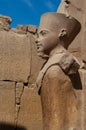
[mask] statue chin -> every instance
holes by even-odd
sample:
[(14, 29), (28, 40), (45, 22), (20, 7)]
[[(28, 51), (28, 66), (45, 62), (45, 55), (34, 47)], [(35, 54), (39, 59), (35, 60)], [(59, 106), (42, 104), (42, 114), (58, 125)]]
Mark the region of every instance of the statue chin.
[(40, 52), (36, 54), (38, 55), (38, 56), (44, 59), (50, 58), (49, 57), (49, 55), (44, 54), (46, 53)]

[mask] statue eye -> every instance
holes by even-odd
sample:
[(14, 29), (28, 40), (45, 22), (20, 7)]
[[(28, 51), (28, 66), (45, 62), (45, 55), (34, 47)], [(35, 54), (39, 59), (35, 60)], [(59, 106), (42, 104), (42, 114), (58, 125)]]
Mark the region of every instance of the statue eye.
[(47, 34), (47, 31), (42, 31), (39, 33), (43, 36)]

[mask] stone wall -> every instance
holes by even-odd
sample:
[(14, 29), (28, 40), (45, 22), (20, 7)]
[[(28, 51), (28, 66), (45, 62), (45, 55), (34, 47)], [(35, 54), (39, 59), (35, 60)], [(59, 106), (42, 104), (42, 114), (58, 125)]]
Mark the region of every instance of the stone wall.
[[(37, 55), (35, 42), (34, 42), (37, 30), (37, 27), (30, 25), (20, 25), (16, 28), (10, 28), (10, 24), (13, 20), (9, 17), (4, 16), (0, 15), (0, 130), (33, 130), (37, 129), (38, 130), (42, 130), (42, 118), (41, 107), (40, 96), (38, 95), (37, 90), (35, 85), (35, 81), (39, 71), (42, 65), (45, 61), (40, 59)], [(85, 0), (81, 1), (75, 0), (62, 0), (62, 1), (57, 12), (66, 13), (67, 15), (71, 15), (75, 17), (81, 22), (82, 28), (80, 33), (79, 34), (72, 43), (69, 48), (70, 53), (71, 52), (78, 58), (82, 65), (82, 67), (79, 71), (80, 75), (80, 78), (82, 82), (82, 89), (75, 90), (76, 92), (77, 97), (79, 105), (79, 111), (77, 117), (77, 129), (80, 130), (85, 130), (86, 128), (85, 123), (86, 125), (86, 97), (86, 65), (86, 47), (85, 43), (86, 21), (86, 4)]]
[(10, 28), (11, 18), (9, 17), (4, 16), (0, 15), (0, 130), (8, 130), (12, 129), (15, 130), (15, 129), (22, 130), (33, 130), (37, 129), (38, 130), (42, 130), (42, 122), (41, 105), (40, 98), (38, 95), (35, 84), (35, 81), (42, 64), (45, 61), (43, 61), (37, 56), (35, 42), (34, 42), (37, 30), (37, 26), (27, 25), (20, 25), (16, 28)]

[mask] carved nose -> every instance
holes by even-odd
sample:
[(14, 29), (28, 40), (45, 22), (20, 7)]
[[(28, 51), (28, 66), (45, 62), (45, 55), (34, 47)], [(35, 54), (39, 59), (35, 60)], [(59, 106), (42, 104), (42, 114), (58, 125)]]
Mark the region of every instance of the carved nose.
[(35, 41), (36, 45), (38, 43), (38, 39), (36, 37)]
[(40, 41), (40, 39), (38, 38), (37, 39), (36, 37), (35, 42), (37, 45)]

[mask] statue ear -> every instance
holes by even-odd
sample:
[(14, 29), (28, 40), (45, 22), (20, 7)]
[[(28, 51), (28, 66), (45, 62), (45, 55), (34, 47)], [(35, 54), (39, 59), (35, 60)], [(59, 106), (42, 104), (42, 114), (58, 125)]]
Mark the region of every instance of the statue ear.
[(60, 39), (66, 36), (67, 36), (67, 30), (64, 28), (60, 30), (59, 37)]

